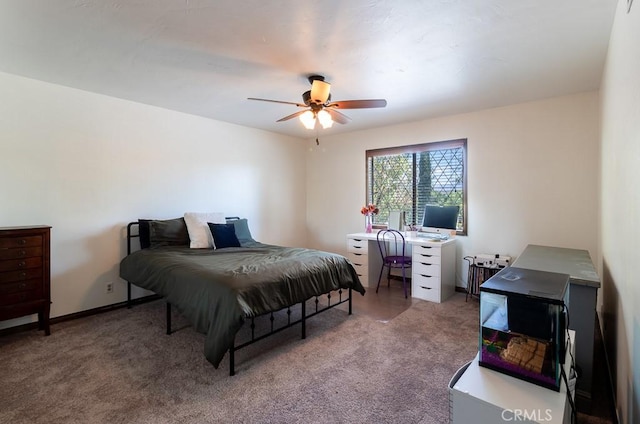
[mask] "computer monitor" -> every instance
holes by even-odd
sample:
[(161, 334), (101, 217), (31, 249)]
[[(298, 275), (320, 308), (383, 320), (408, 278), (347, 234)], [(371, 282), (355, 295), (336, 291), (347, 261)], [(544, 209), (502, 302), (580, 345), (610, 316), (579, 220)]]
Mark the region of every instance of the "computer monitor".
[(456, 230), (459, 211), (459, 206), (448, 206), (426, 205), (424, 210), (422, 226), (432, 229), (443, 229)]

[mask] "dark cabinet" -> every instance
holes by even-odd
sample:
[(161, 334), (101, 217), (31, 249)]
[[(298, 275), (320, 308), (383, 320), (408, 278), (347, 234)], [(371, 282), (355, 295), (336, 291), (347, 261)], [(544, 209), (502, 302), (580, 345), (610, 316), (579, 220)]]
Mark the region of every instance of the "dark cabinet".
[(50, 295), (50, 226), (29, 226), (27, 227), (0, 227), (0, 321), (38, 313), (39, 328), (49, 335)]

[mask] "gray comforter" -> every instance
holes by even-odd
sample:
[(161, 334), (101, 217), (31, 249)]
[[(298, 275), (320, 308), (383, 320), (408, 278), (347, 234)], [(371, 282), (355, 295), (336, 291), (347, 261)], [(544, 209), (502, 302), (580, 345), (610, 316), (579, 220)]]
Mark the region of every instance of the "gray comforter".
[(199, 332), (206, 334), (205, 357), (217, 368), (225, 353), (232, 345), (235, 335), (242, 325), (246, 316), (254, 316), (278, 310), (339, 288), (351, 288), (364, 295), (365, 291), (351, 263), (341, 255), (309, 249), (284, 247), (255, 243), (255, 247), (228, 248), (215, 250), (207, 249), (191, 249), (187, 247), (165, 247), (136, 251), (122, 260), (120, 266), (120, 276), (131, 283), (159, 294), (178, 309)]

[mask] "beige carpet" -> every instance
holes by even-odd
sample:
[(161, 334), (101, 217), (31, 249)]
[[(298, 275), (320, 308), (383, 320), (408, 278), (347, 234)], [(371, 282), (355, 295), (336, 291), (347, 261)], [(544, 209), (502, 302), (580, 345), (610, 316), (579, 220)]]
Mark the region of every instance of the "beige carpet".
[[(441, 305), (415, 300), (408, 302), (406, 311), (386, 322), (369, 311), (364, 315), (366, 298), (359, 298), (353, 316), (348, 316), (344, 310), (335, 309), (308, 320), (307, 340), (300, 340), (300, 327), (296, 326), (237, 353), (236, 376), (229, 378), (227, 358), (217, 371), (203, 357), (204, 336), (194, 332), (179, 315), (174, 314), (174, 329), (181, 328), (169, 337), (164, 334), (164, 303), (159, 301), (53, 325), (51, 336), (45, 337), (38, 330), (0, 336), (0, 423), (370, 423), (448, 423), (448, 382), (455, 371), (475, 355), (478, 329), (478, 301), (464, 302), (464, 295), (458, 294)], [(606, 374), (601, 366), (596, 372), (594, 407), (591, 415), (578, 414), (580, 424), (613, 423), (612, 402), (606, 390)], [(598, 359), (602, 356), (600, 341), (595, 352)]]
[(475, 355), (477, 340), (478, 302), (464, 303), (464, 296), (459, 294), (443, 304), (416, 302), (406, 311), (386, 324), (361, 314), (348, 315), (337, 308), (308, 320), (307, 340), (300, 340), (298, 326), (236, 353), (237, 375), (229, 378), (226, 359), (217, 371), (203, 357), (204, 336), (196, 333), (179, 316), (174, 316), (175, 328), (184, 327), (170, 336), (164, 335), (164, 304), (159, 301), (54, 325), (48, 338), (36, 330), (0, 337), (0, 423), (203, 423), (207, 422), (280, 423), (446, 423), (448, 419), (448, 381), (457, 369)]

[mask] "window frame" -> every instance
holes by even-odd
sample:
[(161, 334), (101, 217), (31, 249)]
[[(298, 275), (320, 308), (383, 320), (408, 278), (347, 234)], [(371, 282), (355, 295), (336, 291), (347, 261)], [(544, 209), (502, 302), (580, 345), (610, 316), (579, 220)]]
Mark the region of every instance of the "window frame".
[[(462, 211), (463, 215), (462, 226), (462, 230), (455, 231), (457, 235), (466, 236), (468, 232), (468, 186), (467, 181), (468, 177), (467, 158), (467, 138), (456, 139), (416, 144), (365, 150), (365, 204), (369, 203), (369, 187), (370, 183), (369, 178), (369, 159), (378, 156), (384, 156), (404, 154), (412, 154), (435, 150), (443, 150), (461, 147), (463, 149), (462, 162), (463, 169), (462, 184), (463, 195), (462, 196)], [(386, 228), (384, 225), (374, 224), (374, 228)], [(416, 183), (414, 175), (413, 183), (415, 188)]]

